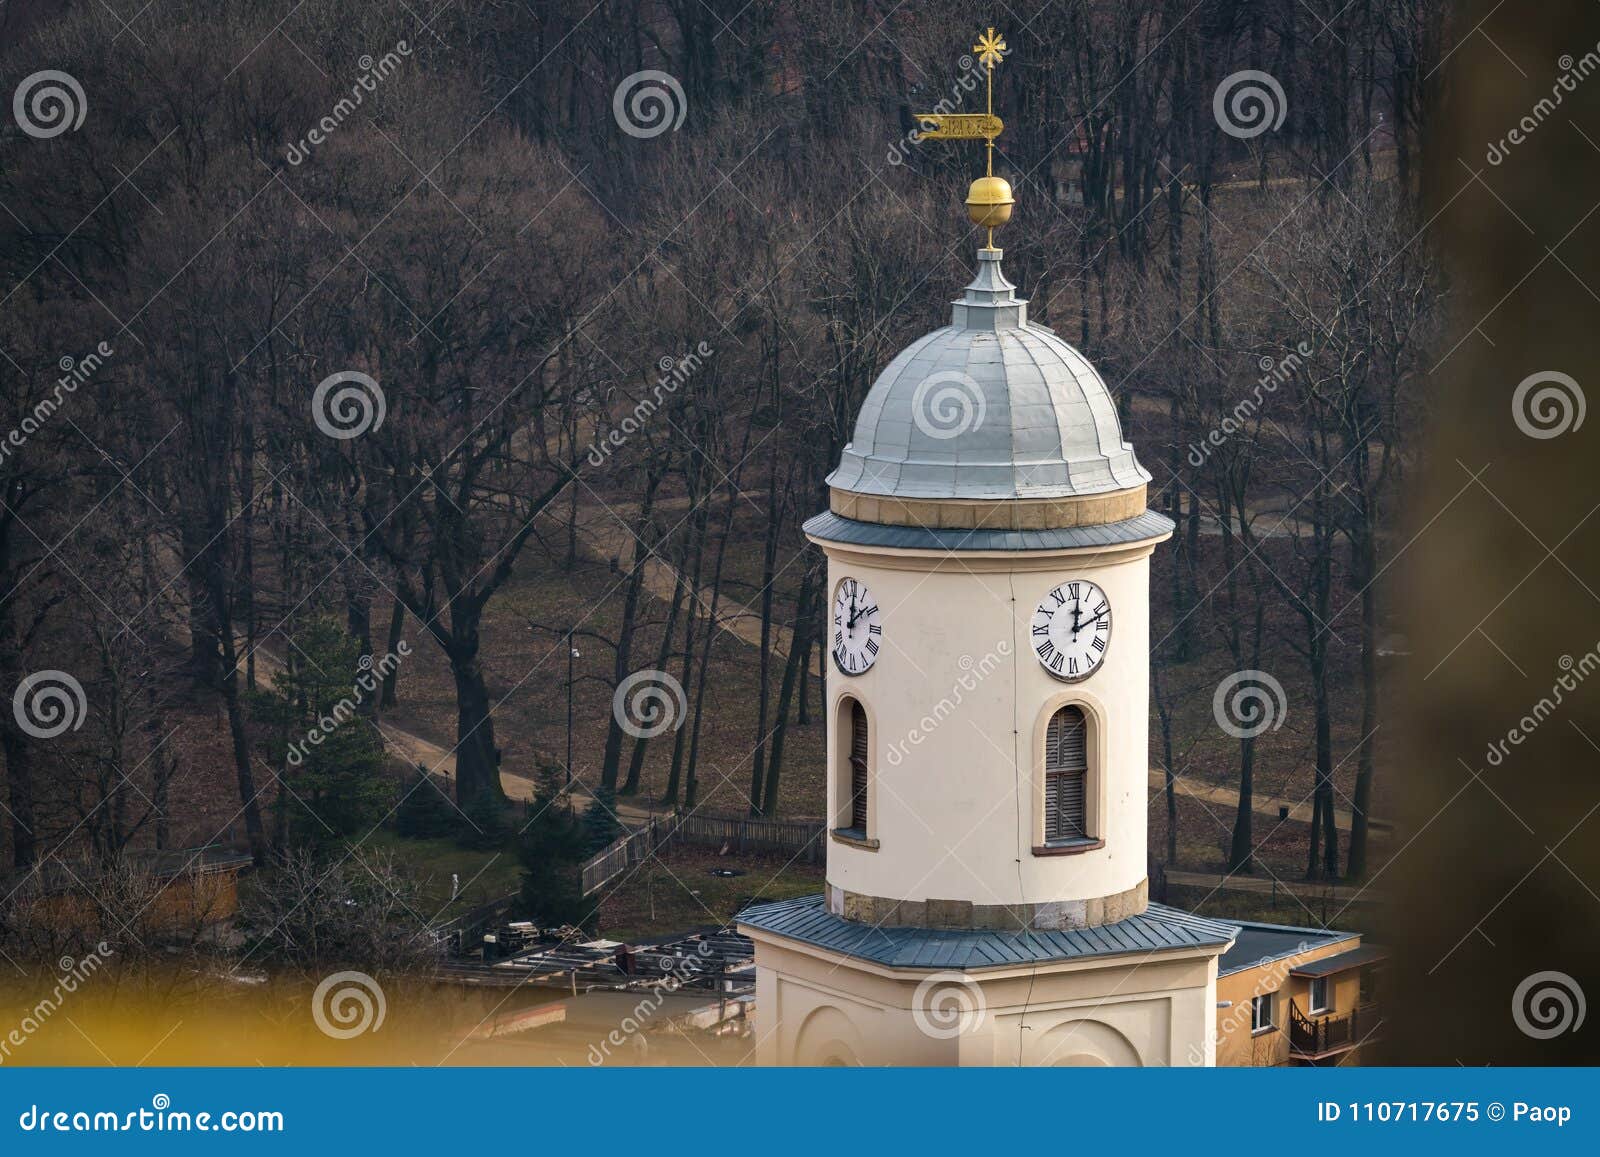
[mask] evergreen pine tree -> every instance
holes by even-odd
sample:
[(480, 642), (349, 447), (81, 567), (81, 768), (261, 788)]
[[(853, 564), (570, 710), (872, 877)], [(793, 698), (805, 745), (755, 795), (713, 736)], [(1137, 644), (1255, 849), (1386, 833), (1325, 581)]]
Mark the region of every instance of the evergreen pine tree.
[(624, 832), (624, 826), (616, 815), (617, 802), (615, 790), (602, 784), (595, 789), (592, 801), (584, 812), (583, 823), (589, 837), (590, 855), (596, 853), (610, 845)]
[(402, 837), (418, 839), (449, 837), (455, 832), (459, 814), (453, 803), (437, 784), (426, 782), (429, 777), (426, 767), (418, 765), (413, 778), (406, 781), (402, 788), (402, 799), (395, 813), (396, 830)]
[(296, 635), (292, 661), (271, 687), (252, 696), (252, 712), (257, 721), (267, 725), (259, 730), (268, 763), (280, 770), (286, 790), (279, 799), (290, 843), (301, 845), (321, 843), (364, 831), (380, 819), (394, 798), (394, 783), (384, 774), (385, 754), (381, 738), (369, 715), (381, 690), (381, 680), (363, 663), (358, 643), (330, 618), (311, 619)]
[(481, 851), (498, 850), (505, 847), (513, 835), (513, 827), (506, 803), (485, 791), (471, 799), (456, 816), (457, 843), (463, 847)]
[(572, 813), (563, 783), (561, 767), (545, 764), (537, 770), (533, 816), (521, 838), (518, 851), (523, 871), (521, 903), (529, 918), (544, 927), (567, 925), (591, 926), (595, 917), (592, 904), (583, 896), (582, 865), (589, 855), (590, 833), (584, 820)]

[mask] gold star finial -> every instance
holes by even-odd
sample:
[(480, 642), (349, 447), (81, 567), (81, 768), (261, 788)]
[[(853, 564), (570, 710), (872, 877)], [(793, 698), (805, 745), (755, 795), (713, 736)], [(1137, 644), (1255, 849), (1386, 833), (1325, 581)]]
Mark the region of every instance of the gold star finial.
[(973, 46), (973, 50), (977, 55), (980, 62), (990, 70), (1002, 59), (1008, 50), (1008, 46), (1002, 36), (991, 26), (979, 39), (978, 43)]

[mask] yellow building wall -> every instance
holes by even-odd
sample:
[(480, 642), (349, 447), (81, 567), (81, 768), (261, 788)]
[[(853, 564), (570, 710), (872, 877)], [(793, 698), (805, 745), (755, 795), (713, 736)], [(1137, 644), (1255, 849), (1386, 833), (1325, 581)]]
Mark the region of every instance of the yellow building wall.
[[(1288, 975), (1294, 968), (1359, 947), (1360, 937), (1353, 937), (1218, 977), (1217, 998), (1219, 1006), (1227, 1002), (1231, 1007), (1218, 1007), (1216, 1062), (1219, 1066), (1272, 1066), (1290, 1063), (1288, 1027), (1290, 1002), (1297, 1005), (1302, 1014), (1309, 1015), (1310, 980)], [(1342, 1015), (1351, 1011), (1360, 1000), (1360, 969), (1354, 969), (1329, 978), (1332, 1002), (1331, 1015)], [(1251, 1030), (1253, 997), (1269, 992), (1275, 993), (1274, 1026), (1257, 1034)]]

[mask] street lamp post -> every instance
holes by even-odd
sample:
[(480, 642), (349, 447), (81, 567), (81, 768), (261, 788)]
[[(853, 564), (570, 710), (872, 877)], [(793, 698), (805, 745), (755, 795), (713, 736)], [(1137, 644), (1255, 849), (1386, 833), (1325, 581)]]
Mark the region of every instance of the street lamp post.
[(569, 656), (567, 684), (567, 748), (565, 774), (566, 778), (566, 786), (570, 789), (572, 782), (573, 750), (573, 702), (574, 662), (580, 655), (579, 650), (572, 645), (572, 635), (569, 630), (568, 641)]

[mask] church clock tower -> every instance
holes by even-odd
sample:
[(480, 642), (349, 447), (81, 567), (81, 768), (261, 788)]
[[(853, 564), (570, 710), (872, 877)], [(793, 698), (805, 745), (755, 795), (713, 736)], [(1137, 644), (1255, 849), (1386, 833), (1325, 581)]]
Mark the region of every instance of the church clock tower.
[[(968, 194), (969, 217), (989, 235), (948, 325), (915, 341), (889, 364), (869, 391), (830, 485), (829, 509), (805, 525), (829, 560), (828, 845), (826, 894), (747, 909), (739, 926), (757, 942), (757, 1050), (765, 1064), (1212, 1064), (1217, 959), (1236, 930), (1147, 900), (1149, 558), (1173, 524), (1146, 506), (1148, 475), (1123, 437), (1111, 392), (1082, 354), (1036, 322), (1005, 276), (992, 231), (1011, 216), (1011, 187), (991, 170)], [(992, 139), (1001, 129), (993, 113), (923, 118), (925, 135)], [(991, 71), (1005, 46), (991, 31), (974, 49)]]

